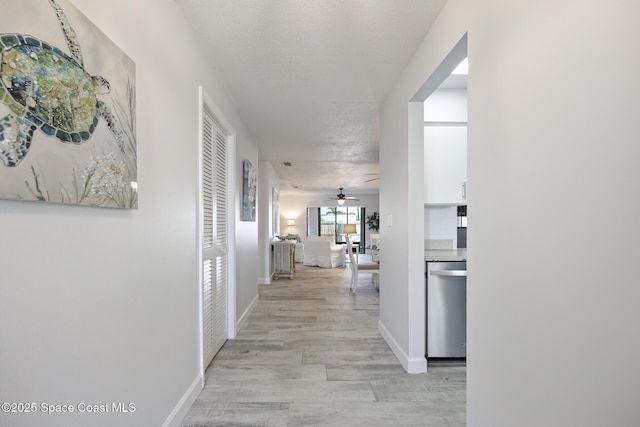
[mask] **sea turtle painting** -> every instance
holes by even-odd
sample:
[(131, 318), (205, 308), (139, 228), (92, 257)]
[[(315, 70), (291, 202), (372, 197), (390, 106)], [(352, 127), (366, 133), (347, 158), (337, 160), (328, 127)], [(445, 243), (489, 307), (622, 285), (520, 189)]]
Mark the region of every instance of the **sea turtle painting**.
[(0, 101), (11, 111), (0, 120), (0, 158), (6, 167), (17, 167), (29, 151), (34, 133), (38, 130), (64, 143), (80, 144), (90, 140), (101, 118), (105, 121), (118, 146), (122, 146), (122, 130), (110, 108), (97, 96), (109, 93), (111, 89), (108, 81), (103, 77), (91, 75), (85, 68), (82, 52), (76, 34), (62, 9), (55, 0), (49, 0), (58, 20), (70, 54), (34, 36), (16, 33), (0, 33)]

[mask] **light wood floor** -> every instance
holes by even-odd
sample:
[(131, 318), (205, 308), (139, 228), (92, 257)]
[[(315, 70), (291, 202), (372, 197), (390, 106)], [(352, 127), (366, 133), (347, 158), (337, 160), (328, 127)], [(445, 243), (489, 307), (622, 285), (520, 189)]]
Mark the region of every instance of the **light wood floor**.
[(379, 294), (370, 284), (370, 274), (360, 274), (357, 296), (349, 294), (350, 272), (348, 268), (324, 269), (298, 265), (294, 280), (284, 278), (259, 288), (259, 302), (234, 340), (228, 340), (207, 370), (205, 387), (182, 422), (181, 427), (207, 426), (465, 426), (466, 409), (466, 369), (459, 366), (430, 366), (427, 374), (407, 374), (378, 332)]

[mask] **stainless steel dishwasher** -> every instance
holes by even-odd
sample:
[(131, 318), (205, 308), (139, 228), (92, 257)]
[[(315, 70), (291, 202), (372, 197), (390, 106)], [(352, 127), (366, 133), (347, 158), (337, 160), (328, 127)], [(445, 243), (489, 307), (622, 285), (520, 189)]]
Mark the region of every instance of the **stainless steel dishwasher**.
[(428, 262), (426, 276), (426, 357), (428, 362), (447, 361), (466, 361), (466, 279), (467, 275), (466, 262)]

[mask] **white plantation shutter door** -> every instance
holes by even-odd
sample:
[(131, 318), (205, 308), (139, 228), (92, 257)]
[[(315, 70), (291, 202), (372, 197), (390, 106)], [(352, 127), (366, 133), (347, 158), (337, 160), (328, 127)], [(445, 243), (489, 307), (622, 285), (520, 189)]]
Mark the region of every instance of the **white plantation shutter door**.
[(228, 292), (227, 268), (228, 264), (227, 248), (228, 242), (227, 229), (228, 231), (227, 202), (227, 134), (223, 131), (221, 127), (217, 126), (216, 135), (216, 156), (215, 160), (216, 170), (215, 178), (216, 212), (216, 261), (215, 316), (215, 324), (214, 347), (216, 352), (220, 349), (228, 337), (227, 312)]
[(203, 270), (203, 338), (204, 366), (208, 366), (227, 338), (227, 198), (226, 157), (227, 141), (226, 134), (207, 110), (203, 108), (202, 188), (203, 244), (202, 248)]

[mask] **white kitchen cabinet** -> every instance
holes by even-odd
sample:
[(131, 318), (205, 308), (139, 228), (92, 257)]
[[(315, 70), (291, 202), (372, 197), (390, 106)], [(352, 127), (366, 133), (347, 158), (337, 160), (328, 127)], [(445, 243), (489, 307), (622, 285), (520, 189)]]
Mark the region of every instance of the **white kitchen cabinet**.
[(424, 127), (424, 166), (425, 170), (424, 203), (432, 205), (467, 205), (467, 125), (458, 124), (454, 125), (428, 125)]

